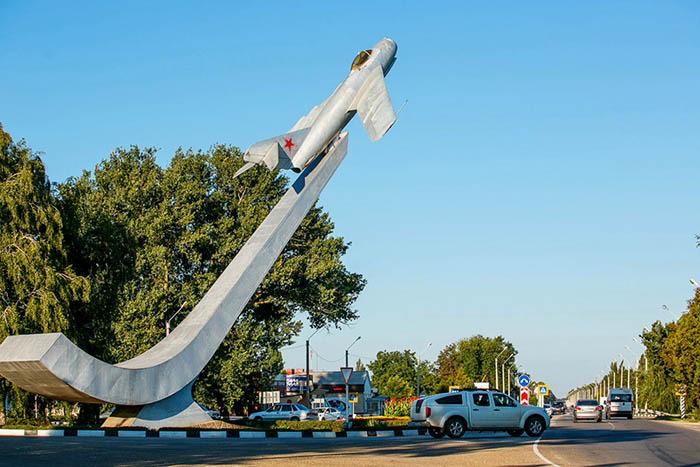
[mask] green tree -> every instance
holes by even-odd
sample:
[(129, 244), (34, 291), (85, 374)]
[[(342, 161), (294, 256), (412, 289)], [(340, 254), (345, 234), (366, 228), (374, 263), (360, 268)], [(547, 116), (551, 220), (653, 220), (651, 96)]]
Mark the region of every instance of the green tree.
[[(380, 395), (389, 395), (390, 391), (395, 393), (399, 387), (410, 387), (411, 391), (402, 397), (415, 394), (417, 382), (417, 359), (415, 353), (409, 350), (402, 351), (382, 351), (378, 352), (375, 359), (367, 365), (372, 374), (372, 385), (377, 388)], [(437, 388), (437, 380), (434, 367), (430, 362), (420, 361), (420, 380), (421, 392), (429, 394), (434, 392)], [(397, 380), (401, 380), (404, 384), (398, 386)]]
[[(62, 220), (40, 157), (21, 141), (15, 143), (0, 125), (0, 306), (2, 317), (0, 324), (0, 341), (9, 335), (54, 332), (64, 332), (71, 336), (69, 307), (74, 304), (79, 304), (87, 300), (89, 288), (87, 280), (75, 273), (67, 260), (62, 231)], [(2, 388), (4, 395), (11, 391), (17, 415), (25, 417), (29, 415), (34, 398), (3, 379)]]
[[(668, 338), (676, 326), (674, 323), (663, 323), (657, 321), (652, 324), (650, 329), (640, 335), (642, 342), (645, 347), (644, 357), (645, 359), (644, 370), (639, 370), (640, 375), (638, 395), (636, 395), (638, 402), (651, 409), (675, 414), (678, 409), (678, 400), (674, 393), (674, 382), (671, 368), (667, 364), (664, 357), (664, 349)], [(614, 381), (610, 377), (608, 381)]]
[[(117, 150), (94, 170), (59, 186), (71, 256), (78, 271), (90, 277), (93, 287), (90, 303), (73, 311), (85, 332), (80, 337), (81, 343), (108, 361), (122, 361), (142, 353), (164, 337), (164, 322), (186, 303), (171, 326), (186, 316), (236, 254), (287, 189), (288, 179), (258, 167), (233, 180), (233, 175), (243, 162), (239, 149), (218, 144), (206, 152), (177, 151), (166, 170), (155, 164), (155, 150), (135, 147)], [(360, 275), (347, 271), (341, 260), (349, 245), (341, 238), (332, 236), (333, 225), (327, 213), (315, 205), (307, 215), (230, 332), (195, 384), (195, 398), (224, 412), (238, 411), (255, 400), (255, 390), (268, 385), (283, 366), (278, 348), (289, 344), (300, 329), (299, 313), (306, 311), (312, 326), (339, 326), (357, 317), (351, 306), (366, 283)]]
[(366, 368), (361, 359), (358, 359), (355, 365), (355, 371), (366, 371)]
[(688, 311), (681, 316), (663, 343), (662, 357), (665, 365), (668, 369), (674, 384), (684, 384), (687, 388), (686, 403), (689, 411), (700, 409), (700, 287), (695, 292), (694, 297), (688, 301)]
[[(506, 381), (509, 373), (511, 374), (511, 383), (515, 383), (516, 370), (512, 364), (517, 353), (514, 347), (501, 336), (495, 338), (485, 337), (481, 335), (476, 335), (469, 338), (460, 340), (445, 347), (438, 356), (436, 363), (441, 387), (445, 389), (451, 385), (470, 386), (476, 381), (485, 381), (490, 383), (491, 387), (496, 387), (495, 359), (500, 354), (498, 367), (500, 383), (500, 377), (501, 365), (508, 356), (513, 355), (506, 364)], [(499, 386), (504, 387), (504, 383)]]
[(391, 375), (383, 384), (383, 389), (380, 393), (394, 399), (406, 398), (415, 395), (415, 387), (407, 381), (399, 376), (395, 375)]

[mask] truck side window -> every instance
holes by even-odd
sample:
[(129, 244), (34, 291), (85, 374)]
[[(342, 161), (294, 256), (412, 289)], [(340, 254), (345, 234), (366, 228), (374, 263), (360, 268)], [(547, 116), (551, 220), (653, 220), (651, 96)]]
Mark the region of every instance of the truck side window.
[(489, 398), (487, 393), (476, 393), (474, 394), (473, 395), (473, 400), (475, 405), (479, 406), (483, 406), (485, 407), (490, 406), (490, 403)]
[(435, 400), (436, 403), (441, 404), (462, 404), (462, 398), (461, 394), (455, 394), (447, 396)]
[(516, 405), (514, 401), (509, 397), (504, 394), (502, 394), (494, 393), (493, 396), (494, 400), (494, 404), (495, 406), (504, 407), (515, 407)]

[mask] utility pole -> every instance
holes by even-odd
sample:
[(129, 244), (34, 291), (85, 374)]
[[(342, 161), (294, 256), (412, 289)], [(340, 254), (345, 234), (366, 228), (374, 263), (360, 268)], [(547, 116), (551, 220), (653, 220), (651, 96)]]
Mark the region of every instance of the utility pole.
[(358, 336), (353, 342), (345, 351), (345, 366), (348, 367), (349, 367), (349, 350), (357, 341), (361, 339), (361, 336)]
[(307, 338), (306, 343), (306, 370), (305, 393), (305, 404), (309, 408), (311, 408), (310, 389), (310, 376), (309, 361), (310, 339), (322, 328), (320, 328), (315, 331)]

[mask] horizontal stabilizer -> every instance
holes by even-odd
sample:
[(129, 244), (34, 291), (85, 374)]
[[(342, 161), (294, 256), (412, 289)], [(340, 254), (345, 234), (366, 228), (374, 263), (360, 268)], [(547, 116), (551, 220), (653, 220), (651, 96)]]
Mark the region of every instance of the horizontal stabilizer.
[(288, 169), (292, 168), (292, 160), (298, 149), (308, 134), (310, 128), (305, 128), (294, 131), (272, 138), (255, 143), (247, 150), (243, 157), (246, 162), (235, 174), (234, 178), (247, 170), (255, 164), (266, 165), (270, 170), (279, 169)]
[(378, 66), (371, 71), (369, 76), (358, 93), (354, 105), (371, 141), (377, 141), (389, 130), (396, 120), (396, 116), (386, 88), (382, 68)]

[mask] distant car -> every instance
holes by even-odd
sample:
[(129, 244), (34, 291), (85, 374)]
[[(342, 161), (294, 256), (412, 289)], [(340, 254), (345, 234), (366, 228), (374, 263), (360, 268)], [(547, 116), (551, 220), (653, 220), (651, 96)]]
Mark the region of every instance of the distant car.
[(566, 410), (566, 408), (564, 402), (560, 401), (556, 401), (551, 404), (552, 410), (552, 414), (564, 414)]
[(574, 423), (585, 419), (594, 420), (597, 422), (601, 422), (603, 417), (603, 411), (597, 400), (593, 399), (581, 399), (577, 401), (572, 412), (572, 418)]
[(258, 421), (265, 421), (284, 420), (297, 421), (310, 419), (316, 417), (317, 413), (308, 409), (308, 408), (301, 404), (288, 403), (286, 404), (276, 404), (263, 411), (255, 412), (249, 415), (247, 419)]
[(324, 407), (317, 410), (318, 414), (318, 419), (322, 421), (329, 421), (344, 420), (345, 416), (342, 412), (332, 407)]
[(624, 417), (631, 419), (633, 418), (634, 400), (634, 394), (631, 389), (623, 388), (610, 388), (607, 398), (605, 413), (608, 419), (615, 416)]
[(216, 410), (208, 409), (201, 404), (197, 403), (197, 405), (209, 415), (212, 419), (217, 420), (221, 418), (220, 416), (220, 412)]

